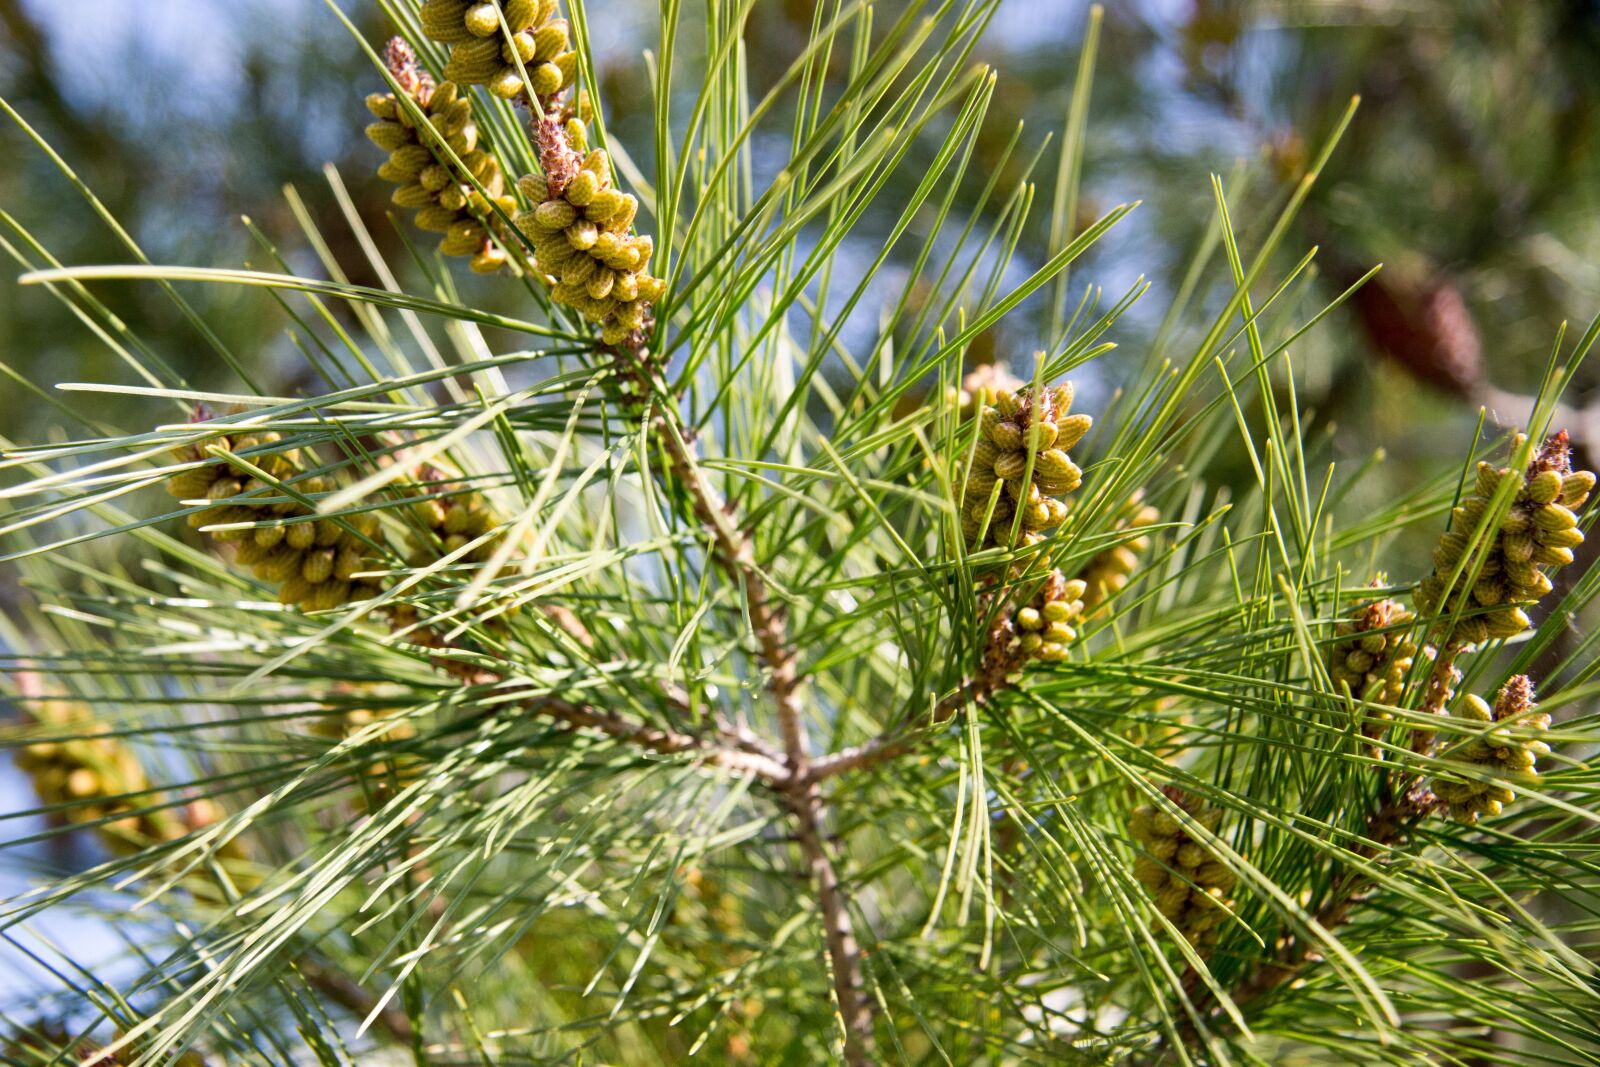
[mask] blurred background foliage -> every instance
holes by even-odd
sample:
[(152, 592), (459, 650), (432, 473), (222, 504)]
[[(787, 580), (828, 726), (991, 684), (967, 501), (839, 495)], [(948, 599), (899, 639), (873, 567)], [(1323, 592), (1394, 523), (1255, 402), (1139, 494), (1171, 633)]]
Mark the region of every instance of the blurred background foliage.
[[(1600, 0), (1133, 0), (1108, 4), (1089, 116), (1079, 217), (1088, 221), (1127, 199), (1144, 203), (1074, 270), (1067, 314), (1090, 285), (1113, 302), (1143, 277), (1152, 289), (1117, 326), (1118, 352), (1092, 365), (1083, 388), (1096, 408), (1147, 358), (1181, 342), (1163, 324), (1216, 215), (1207, 172), (1222, 175), (1246, 248), (1266, 236), (1253, 228), (1288, 197), (1354, 93), (1361, 109), (1286, 242), (1277, 277), (1316, 244), (1316, 268), (1286, 296), (1276, 324), (1303, 322), (1381, 261), (1385, 268), (1294, 349), (1300, 403), (1311, 413), (1308, 435), (1331, 434), (1340, 456), (1357, 462), (1383, 449), (1386, 473), (1362, 491), (1400, 490), (1461, 462), (1480, 408), (1518, 424), (1563, 320), (1584, 324), (1600, 310)], [(381, 285), (346, 224), (323, 167), (336, 167), (386, 259), (424, 271), (389, 218), (388, 189), (372, 174), (379, 157), (362, 136), (364, 94), (379, 84), (365, 57), (321, 0), (237, 0), (222, 14), (217, 1), (0, 0), (0, 93), (62, 153), (155, 262), (279, 269), (241, 220), (246, 215), (296, 272), (322, 271), (282, 187), (293, 185), (350, 281)], [(1002, 72), (979, 162), (1011, 189), (1045, 133), (1064, 126), (1087, 5), (1076, 0), (1008, 0), (976, 57)], [(0, 285), (0, 363), (13, 378), (0, 393), (6, 439), (39, 441), (49, 434), (55, 413), (14, 381), (129, 381), (126, 370), (43, 289)], [(0, 206), (63, 264), (125, 262), (129, 254), (14, 124), (0, 125)], [(612, 0), (593, 42), (610, 128), (649, 175), (650, 81), (640, 53), (654, 42), (655, 5), (647, 0)], [(257, 290), (205, 285), (185, 292), (231, 347), (255, 354), (263, 388), (287, 394), (311, 387), (278, 306)], [(236, 389), (239, 383), (154, 287), (111, 284), (97, 294), (199, 388)], [(773, 78), (803, 45), (813, 13), (809, 0), (760, 0), (749, 29), (751, 79)], [(975, 344), (972, 358), (1027, 360), (1050, 309), (1035, 300)], [(1591, 407), (1600, 365), (1580, 374), (1565, 418), (1587, 466), (1600, 459), (1600, 421)], [(520, 313), (521, 287), (461, 275), (454, 281), (483, 307)], [(106, 418), (129, 428), (170, 417), (152, 401), (104, 396)], [(1213, 252), (1193, 299), (1212, 310), (1226, 302), (1226, 264)], [(864, 263), (880, 251), (890, 219), (868, 213), (852, 238)], [(1027, 233), (1007, 276), (1024, 277), (1047, 257), (1048, 234)], [(374, 4), (341, 3), (372, 43), (391, 32)], [(0, 238), (34, 264), (45, 258), (2, 224)], [(1016, 123), (1024, 124), (1020, 150), (1006, 154)], [(1419, 570), (1429, 530), (1409, 550)], [(23, 268), (5, 254), (9, 277)]]

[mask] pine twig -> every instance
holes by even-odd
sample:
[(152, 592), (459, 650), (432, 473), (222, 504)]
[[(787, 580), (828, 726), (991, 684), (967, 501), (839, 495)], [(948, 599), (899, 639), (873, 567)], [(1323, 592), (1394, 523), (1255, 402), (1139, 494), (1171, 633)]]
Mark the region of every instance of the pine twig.
[(874, 1041), (872, 1004), (866, 994), (861, 950), (855, 935), (845, 890), (823, 843), (822, 824), (826, 806), (818, 786), (797, 781), (785, 794), (796, 819), (796, 835), (817, 893), (825, 941), (844, 1038), (844, 1063), (849, 1067), (864, 1067), (873, 1062)]
[(638, 723), (612, 712), (555, 698), (540, 697), (528, 701), (524, 706), (573, 727), (592, 729), (616, 739), (662, 754), (692, 753), (703, 764), (743, 773), (751, 773), (767, 782), (784, 783), (790, 778), (788, 766), (768, 756), (711, 742), (697, 736)]
[[(346, 974), (326, 967), (308, 958), (295, 961), (294, 968), (311, 986), (330, 1001), (343, 1007), (358, 1018), (366, 1019), (378, 1005), (378, 999)], [(374, 1016), (373, 1021), (401, 1045), (411, 1046), (414, 1041), (414, 1030), (407, 1014), (397, 1007), (388, 1006)]]
[[(751, 773), (767, 783), (782, 784), (790, 779), (789, 767), (764, 742), (747, 733), (720, 728), (716, 739), (639, 722), (615, 712), (543, 694), (516, 701), (516, 706), (578, 729), (588, 729), (659, 754), (693, 754), (701, 764), (741, 773)], [(479, 664), (472, 664), (440, 655), (430, 657), (436, 667), (470, 685), (495, 686), (507, 684), (507, 676)], [(669, 700), (682, 708), (686, 704), (677, 694), (669, 694)], [(417, 633), (425, 644), (431, 635), (425, 628)], [(442, 645), (428, 644), (429, 648), (440, 649)]]
[[(1431, 811), (1435, 803), (1430, 791), (1417, 784), (1401, 796), (1392, 797), (1367, 819), (1365, 841), (1352, 851), (1363, 861), (1376, 861), (1395, 846), (1405, 841), (1414, 825)], [(1317, 940), (1304, 934), (1294, 934), (1281, 943), (1275, 958), (1259, 962), (1230, 994), (1230, 999), (1237, 1007), (1259, 1000), (1293, 980), (1315, 959)], [(1371, 874), (1359, 867), (1346, 867), (1312, 917), (1317, 927), (1330, 933), (1350, 920), (1354, 907), (1375, 882)], [(1185, 1018), (1176, 1031), (1178, 1044), (1191, 1049), (1198, 1041), (1198, 1028), (1194, 1018)], [(1190, 971), (1185, 980), (1186, 988), (1193, 984), (1194, 972)], [(1158, 1050), (1149, 1063), (1163, 1058)]]
[[(1377, 860), (1394, 846), (1404, 841), (1417, 821), (1431, 811), (1435, 803), (1431, 793), (1423, 786), (1418, 785), (1386, 802), (1367, 820), (1366, 842), (1353, 851), (1363, 860)], [(1294, 977), (1312, 959), (1315, 942), (1297, 934), (1286, 943), (1276, 960), (1260, 964), (1232, 998), (1237, 1005), (1269, 993)], [(1324, 929), (1330, 931), (1348, 922), (1354, 906), (1375, 881), (1371, 874), (1357, 867), (1347, 867), (1315, 914), (1316, 921)]]
[[(814, 783), (847, 772), (868, 768), (904, 755), (913, 748), (916, 740), (909, 732), (917, 720), (909, 716), (863, 744), (843, 749), (820, 758), (810, 764), (805, 780)], [(998, 682), (980, 675), (968, 679), (955, 691), (939, 701), (927, 721), (930, 728), (944, 725), (961, 709), (969, 704), (981, 704), (1011, 684), (1002, 679)]]
[(767, 687), (777, 708), (784, 752), (793, 774), (803, 775), (808, 759), (796, 653), (788, 639), (786, 614), (781, 606), (774, 604), (770, 584), (756, 561), (751, 536), (734, 521), (733, 508), (708, 481), (699, 463), (693, 437), (664, 409), (658, 408), (653, 419), (655, 431), (667, 452), (672, 471), (688, 493), (696, 516), (714, 536), (715, 557), (728, 576), (742, 585), (754, 634), (760, 647), (760, 656), (768, 671)]
[(851, 1067), (864, 1067), (871, 1062), (874, 1043), (872, 1007), (867, 998), (861, 952), (854, 933), (846, 892), (822, 842), (827, 806), (819, 788), (806, 778), (811, 767), (795, 650), (789, 641), (784, 610), (773, 603), (770, 586), (755, 559), (752, 538), (734, 519), (734, 509), (708, 481), (698, 463), (693, 440), (664, 408), (658, 408), (653, 420), (656, 433), (665, 447), (673, 472), (688, 493), (695, 515), (713, 535), (715, 558), (730, 578), (742, 584), (752, 625), (768, 675), (767, 686), (777, 709), (783, 744), (785, 778), (768, 779), (786, 785), (786, 799), (796, 821), (796, 836), (817, 893), (826, 949), (844, 1036), (844, 1062)]

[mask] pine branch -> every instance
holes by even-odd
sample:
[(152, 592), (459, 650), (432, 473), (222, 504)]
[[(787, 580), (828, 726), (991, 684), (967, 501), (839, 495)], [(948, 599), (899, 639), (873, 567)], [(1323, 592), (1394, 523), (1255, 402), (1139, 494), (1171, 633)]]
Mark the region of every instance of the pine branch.
[[(1354, 855), (1365, 862), (1381, 860), (1406, 841), (1415, 825), (1434, 810), (1437, 802), (1427, 788), (1418, 784), (1402, 795), (1391, 798), (1367, 819), (1365, 841), (1354, 850)], [(1295, 977), (1313, 958), (1316, 943), (1303, 935), (1294, 935), (1279, 953), (1277, 959), (1260, 963), (1233, 998), (1236, 1004), (1243, 1004), (1270, 993)], [(1316, 912), (1315, 917), (1320, 927), (1330, 932), (1349, 921), (1354, 907), (1365, 892), (1377, 885), (1374, 876), (1360, 866), (1350, 865), (1345, 868), (1341, 877)]]
[[(814, 783), (841, 774), (869, 768), (904, 755), (914, 749), (916, 738), (909, 734), (919, 721), (917, 717), (906, 717), (869, 741), (819, 758), (811, 764), (807, 773), (807, 780)], [(958, 689), (939, 701), (926, 721), (929, 729), (945, 725), (960, 710), (969, 705), (982, 704), (999, 692), (1015, 684), (1003, 678), (996, 679), (986, 675), (980, 675), (969, 679)]]
[(539, 697), (526, 702), (523, 706), (576, 728), (592, 729), (618, 740), (661, 754), (692, 754), (699, 763), (740, 773), (750, 773), (770, 783), (781, 783), (789, 779), (789, 770), (784, 764), (762, 754), (726, 746), (692, 735), (637, 723), (615, 713), (550, 697)]
[[(742, 585), (753, 630), (768, 674), (767, 686), (777, 709), (785, 763), (780, 774), (767, 776), (770, 782), (785, 787), (785, 797), (796, 820), (796, 835), (817, 893), (826, 949), (843, 1029), (845, 1063), (861, 1067), (871, 1062), (874, 1045), (872, 1005), (865, 995), (861, 953), (853, 929), (846, 892), (822, 843), (826, 804), (820, 790), (806, 778), (810, 763), (795, 650), (790, 643), (783, 609), (773, 603), (770, 586), (755, 559), (752, 536), (735, 521), (733, 508), (710, 483), (698, 463), (694, 440), (668, 407), (658, 406), (653, 421), (656, 435), (667, 452), (673, 472), (688, 493), (695, 515), (712, 534), (715, 558), (729, 577)], [(638, 350), (632, 356), (643, 363)]]
[[(797, 824), (796, 835), (817, 893), (828, 963), (832, 973), (843, 1028), (846, 1063), (867, 1065), (874, 1044), (871, 1004), (865, 997), (861, 953), (852, 928), (846, 892), (821, 842), (827, 807), (820, 790), (804, 780), (810, 761), (797, 653), (789, 637), (786, 615), (756, 559), (752, 534), (740, 523), (733, 505), (710, 483), (698, 461), (697, 436), (680, 418), (647, 345), (646, 331), (636, 331), (620, 343), (602, 347), (618, 362), (619, 376), (635, 400), (647, 403), (652, 433), (667, 456), (669, 470), (686, 492), (694, 515), (711, 536), (713, 557), (722, 571), (741, 588), (777, 714), (784, 763), (778, 764), (763, 752), (737, 751), (723, 747), (702, 748), (695, 740), (618, 721), (604, 713), (560, 703), (552, 705), (559, 717), (659, 751), (700, 750), (712, 764), (752, 771), (783, 791)], [(583, 160), (569, 147), (562, 125), (546, 115), (530, 124), (542, 167), (555, 189), (576, 173)], [(736, 745), (763, 748), (746, 737), (735, 737)]]
[[(1352, 852), (1359, 861), (1380, 862), (1408, 839), (1415, 825), (1434, 811), (1436, 800), (1425, 786), (1415, 785), (1401, 796), (1392, 796), (1367, 819), (1365, 839)], [(1235, 1007), (1242, 1008), (1258, 1002), (1297, 978), (1309, 966), (1316, 962), (1317, 939), (1298, 932), (1282, 942), (1273, 958), (1258, 961), (1228, 995)], [(1350, 921), (1355, 906), (1378, 882), (1372, 873), (1361, 865), (1346, 866), (1313, 915), (1316, 927), (1329, 934)], [(1177, 1028), (1178, 1042), (1185, 1048), (1193, 1049), (1199, 1044), (1199, 1029), (1193, 1016), (1186, 1016)], [(1197, 973), (1190, 969), (1182, 982), (1186, 992), (1193, 992), (1199, 985)], [(1218, 1009), (1207, 1015), (1206, 1022), (1220, 1021)], [(1158, 1047), (1147, 1062), (1157, 1062), (1163, 1058)]]
[(735, 522), (733, 506), (710, 484), (699, 464), (694, 439), (676, 418), (660, 407), (654, 417), (655, 434), (666, 450), (672, 470), (689, 495), (695, 515), (713, 536), (715, 557), (728, 576), (741, 584), (762, 660), (768, 671), (767, 686), (777, 708), (784, 751), (791, 773), (802, 776), (809, 762), (796, 653), (788, 639), (785, 611), (774, 603), (769, 583), (755, 559), (753, 541), (748, 532)]

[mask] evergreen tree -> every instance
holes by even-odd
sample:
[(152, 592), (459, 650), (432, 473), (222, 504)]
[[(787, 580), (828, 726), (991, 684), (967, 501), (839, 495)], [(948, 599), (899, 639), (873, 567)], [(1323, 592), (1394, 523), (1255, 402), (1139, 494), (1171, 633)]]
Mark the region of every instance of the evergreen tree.
[[(61, 414), (61, 435), (5, 450), (7, 557), (34, 597), (5, 627), (9, 688), (24, 720), (6, 738), (61, 840), (93, 837), (104, 851), (82, 870), (50, 870), (0, 909), (8, 950), (54, 989), (5, 1015), (7, 1062), (116, 1064), (573, 1063), (1580, 1063), (1600, 1059), (1592, 637), (1583, 626), (1600, 574), (1577, 565), (1594, 484), (1552, 416), (1600, 325), (1554, 347), (1527, 422), (1440, 447), (1453, 456), (1414, 496), (1357, 506), (1371, 464), (1346, 465), (1297, 394), (1296, 342), (1335, 308), (1303, 305), (1312, 252), (1283, 265), (1281, 243), (1350, 116), (1329, 133), (1279, 211), (1241, 230), (1216, 179), (1214, 220), (1151, 352), (1112, 355), (1118, 320), (1146, 294), (1071, 290), (1067, 270), (1135, 207), (1079, 222), (1077, 192), (1100, 14), (1092, 12), (1060, 143), (1013, 135), (998, 166), (975, 162), (1002, 75), (970, 61), (999, 0), (908, 1), (887, 21), (869, 4), (822, 2), (789, 68), (751, 71), (742, 42), (753, 5), (662, 3), (648, 144), (611, 137), (588, 46), (605, 7), (576, 0), (378, 0), (398, 35), (371, 55), (366, 135), (425, 284), (404, 289), (351, 209), (346, 217), (380, 285), (355, 285), (313, 230), (321, 277), (262, 239), (260, 270), (154, 266), (124, 230), (130, 265), (65, 267), (17, 224), (5, 248), (126, 365), (123, 381), (20, 386)], [(320, 391), (275, 396), (252, 355), (226, 345), (183, 295), (191, 285), (229, 286), (279, 305)], [(173, 304), (193, 335), (149, 338), (128, 330), (96, 293), (128, 281)], [(47, 937), (36, 925), (67, 908), (108, 917), (126, 942), (116, 958)], [(203, 343), (239, 384), (202, 391), (177, 376), (163, 349)], [(95, 393), (158, 398), (172, 417), (131, 430), (108, 424)], [(870, 263), (842, 247), (869, 207), (893, 221)], [(1037, 340), (1002, 363), (969, 360), (1001, 322)], [(1427, 574), (1386, 556), (1406, 531), (1438, 542)], [(34, 138), (103, 223), (116, 223), (65, 160)], [(479, 309), (482, 286), (519, 293), (521, 318)]]

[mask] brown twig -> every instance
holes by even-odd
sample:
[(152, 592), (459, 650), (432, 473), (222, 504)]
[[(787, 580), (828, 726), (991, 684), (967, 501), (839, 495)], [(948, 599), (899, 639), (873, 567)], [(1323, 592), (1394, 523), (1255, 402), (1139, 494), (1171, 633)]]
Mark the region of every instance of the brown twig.
[(693, 439), (666, 409), (657, 407), (652, 425), (668, 456), (671, 470), (687, 492), (695, 515), (712, 534), (715, 559), (728, 576), (742, 585), (751, 623), (768, 676), (766, 684), (777, 710), (786, 778), (769, 777), (769, 781), (787, 784), (786, 799), (796, 821), (796, 837), (817, 894), (827, 956), (844, 1035), (844, 1062), (851, 1067), (861, 1067), (872, 1062), (874, 1043), (872, 1004), (866, 995), (862, 955), (853, 927), (846, 892), (822, 842), (827, 805), (819, 788), (805, 778), (811, 766), (796, 653), (788, 639), (785, 610), (774, 602), (769, 583), (756, 561), (751, 536), (733, 518), (734, 509), (709, 482), (698, 463)]
[[(747, 732), (720, 730), (714, 738), (643, 723), (612, 711), (541, 693), (515, 702), (515, 706), (579, 729), (588, 729), (653, 752), (670, 755), (691, 753), (702, 765), (755, 775), (766, 783), (781, 785), (790, 780), (790, 767), (763, 742)], [(435, 667), (471, 686), (500, 686), (510, 683), (508, 676), (487, 666), (437, 654), (429, 658)], [(441, 652), (445, 649), (425, 626), (413, 632), (412, 637), (421, 646)], [(667, 699), (686, 710), (686, 703), (674, 693)]]
[[(1417, 821), (1429, 813), (1436, 803), (1431, 793), (1422, 785), (1414, 785), (1410, 790), (1389, 800), (1367, 819), (1366, 841), (1352, 851), (1363, 860), (1375, 860), (1406, 839)], [(1266, 994), (1293, 978), (1313, 958), (1316, 942), (1303, 935), (1295, 935), (1284, 944), (1276, 959), (1262, 962), (1232, 997), (1237, 1005)], [(1373, 875), (1359, 867), (1349, 866), (1344, 871), (1314, 916), (1323, 930), (1331, 931), (1349, 921), (1353, 907), (1374, 883)]]
[(698, 736), (638, 723), (612, 712), (551, 697), (538, 697), (527, 701), (524, 706), (545, 716), (574, 727), (591, 729), (616, 739), (662, 754), (693, 754), (699, 763), (736, 772), (753, 774), (767, 782), (781, 784), (789, 780), (790, 772), (785, 764), (765, 755), (710, 742)]
[(796, 836), (817, 892), (826, 949), (844, 1036), (844, 1063), (851, 1067), (865, 1067), (873, 1061), (874, 1041), (872, 1004), (865, 991), (861, 949), (855, 935), (845, 891), (823, 843), (822, 822), (826, 804), (816, 784), (797, 783), (786, 793), (796, 821)]
[[(312, 988), (361, 1019), (367, 1018), (378, 1005), (378, 999), (346, 974), (323, 966), (308, 958), (295, 961), (294, 967)], [(414, 1031), (409, 1017), (399, 1007), (386, 1007), (374, 1017), (374, 1022), (400, 1044), (411, 1045), (414, 1041)]]
[[(868, 768), (906, 754), (914, 747), (917, 738), (909, 732), (919, 720), (908, 717), (863, 744), (844, 749), (819, 758), (810, 764), (805, 780), (814, 783), (847, 772)], [(931, 729), (946, 723), (962, 708), (970, 704), (980, 704), (1010, 684), (1003, 679), (998, 684), (980, 675), (968, 679), (955, 691), (938, 702), (926, 722)]]

